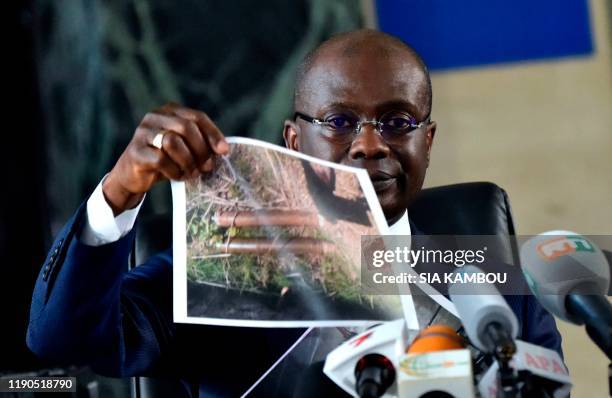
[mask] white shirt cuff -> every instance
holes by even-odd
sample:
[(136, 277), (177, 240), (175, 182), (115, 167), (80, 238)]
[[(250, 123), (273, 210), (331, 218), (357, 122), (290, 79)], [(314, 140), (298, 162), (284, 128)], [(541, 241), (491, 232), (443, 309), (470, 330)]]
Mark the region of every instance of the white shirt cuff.
[(88, 200), (87, 203), (86, 219), (80, 237), (81, 242), (90, 246), (99, 246), (117, 241), (129, 233), (133, 227), (144, 198), (135, 208), (126, 210), (115, 217), (111, 208), (104, 196), (102, 186), (106, 177), (105, 175)]

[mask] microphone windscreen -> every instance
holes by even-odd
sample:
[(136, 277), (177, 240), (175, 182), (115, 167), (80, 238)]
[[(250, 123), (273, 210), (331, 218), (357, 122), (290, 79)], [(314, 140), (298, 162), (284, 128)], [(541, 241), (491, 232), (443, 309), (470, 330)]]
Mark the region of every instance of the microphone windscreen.
[(580, 324), (580, 320), (573, 316), (567, 311), (566, 302), (567, 295), (571, 293), (597, 295), (607, 295), (610, 283), (610, 268), (605, 255), (594, 243), (585, 237), (570, 231), (551, 231), (533, 237), (525, 242), (521, 247), (520, 251), (521, 267), (530, 288), (544, 308), (559, 317), (567, 321)]
[[(449, 287), (449, 295), (458, 312), (466, 333), (472, 344), (482, 351), (489, 352), (493, 348), (486, 345), (483, 339), (485, 328), (493, 322), (499, 323), (510, 335), (513, 339), (517, 337), (519, 328), (516, 316), (508, 304), (493, 284), (470, 282), (457, 282)], [(469, 265), (464, 267), (456, 272), (466, 274), (481, 273), (482, 271), (477, 267)]]
[(431, 325), (420, 332), (415, 338), (406, 352), (409, 353), (420, 353), (458, 349), (466, 348), (465, 342), (463, 338), (457, 334), (455, 330), (446, 325)]

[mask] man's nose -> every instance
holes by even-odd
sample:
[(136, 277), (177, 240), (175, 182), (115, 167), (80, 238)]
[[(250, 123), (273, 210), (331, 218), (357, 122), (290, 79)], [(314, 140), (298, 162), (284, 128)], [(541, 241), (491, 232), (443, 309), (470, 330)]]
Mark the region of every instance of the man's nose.
[(353, 159), (381, 159), (386, 157), (389, 155), (390, 149), (382, 137), (378, 132), (375, 125), (370, 124), (366, 124), (361, 127), (361, 131), (355, 138), (349, 151), (349, 156)]

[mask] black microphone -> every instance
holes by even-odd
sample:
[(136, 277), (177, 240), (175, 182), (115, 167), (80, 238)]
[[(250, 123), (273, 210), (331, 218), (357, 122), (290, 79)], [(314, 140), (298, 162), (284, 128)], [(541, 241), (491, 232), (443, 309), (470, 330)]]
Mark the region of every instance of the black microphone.
[(585, 295), (572, 293), (568, 295), (565, 301), (566, 306), (569, 312), (576, 317), (582, 320), (585, 325), (586, 332), (589, 336), (608, 357), (612, 361), (612, 306), (606, 297), (586, 294)]
[(391, 361), (386, 357), (382, 355), (373, 353), (374, 354), (367, 354), (358, 361), (355, 368), (356, 390), (360, 398), (377, 398), (382, 397), (395, 380), (395, 370)]

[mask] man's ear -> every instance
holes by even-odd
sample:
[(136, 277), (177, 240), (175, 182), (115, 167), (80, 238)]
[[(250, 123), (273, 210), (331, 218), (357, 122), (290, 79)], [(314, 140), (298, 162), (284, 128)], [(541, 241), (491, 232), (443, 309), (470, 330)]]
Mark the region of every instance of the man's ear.
[(287, 148), (294, 150), (299, 151), (299, 137), (300, 129), (296, 122), (292, 120), (285, 120), (284, 125), (283, 135), (285, 142)]
[(433, 143), (437, 127), (437, 122), (433, 121), (428, 124), (427, 129), (426, 135), (427, 155), (427, 166), (430, 166), (429, 165), (431, 150)]

